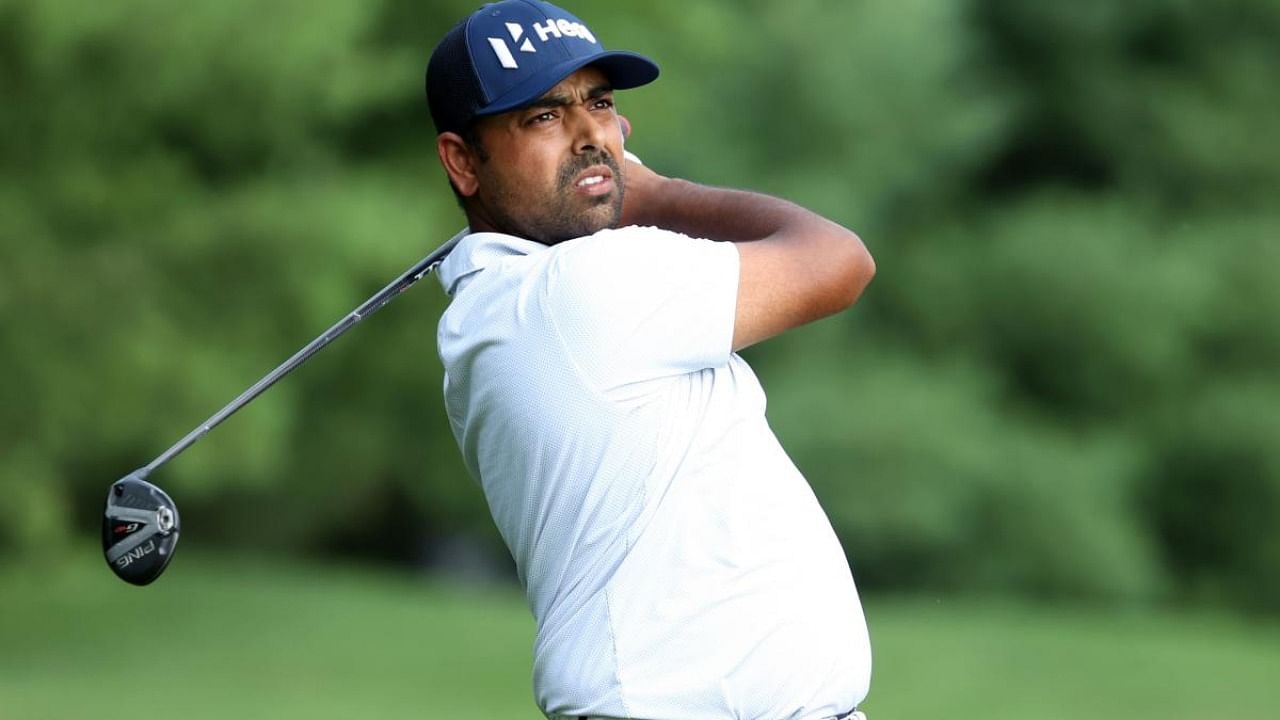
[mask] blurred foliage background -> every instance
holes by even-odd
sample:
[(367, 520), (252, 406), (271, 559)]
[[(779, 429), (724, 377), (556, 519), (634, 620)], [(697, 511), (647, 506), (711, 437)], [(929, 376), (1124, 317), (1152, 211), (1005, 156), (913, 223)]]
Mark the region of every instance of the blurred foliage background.
[[(1209, 606), (1272, 616), (1280, 611), (1280, 149), (1280, 5), (1272, 0), (1035, 3), (1025, 0), (859, 0), (855, 2), (712, 0), (572, 5), (608, 46), (646, 52), (665, 68), (656, 85), (619, 94), (619, 108), (636, 126), (629, 147), (662, 173), (784, 195), (859, 231), (878, 261), (879, 275), (857, 308), (748, 351), (770, 395), (770, 421), (826, 506), (867, 596), (906, 590), (1128, 606)], [(421, 91), (424, 63), (438, 38), (475, 5), (457, 0), (310, 1), (0, 0), (0, 555), (57, 562), (95, 539), (108, 483), (143, 464), (453, 233), (463, 223), (434, 155), (434, 134)], [(497, 567), (507, 562), (476, 485), (466, 476), (442, 409), (433, 330), (446, 298), (428, 281), (332, 346), (153, 477), (183, 508), (186, 546), (423, 566)]]

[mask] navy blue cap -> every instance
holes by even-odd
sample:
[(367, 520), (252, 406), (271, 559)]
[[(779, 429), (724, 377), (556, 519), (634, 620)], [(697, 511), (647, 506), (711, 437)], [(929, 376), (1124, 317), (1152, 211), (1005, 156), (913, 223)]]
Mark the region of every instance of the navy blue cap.
[(658, 77), (659, 67), (646, 57), (626, 51), (606, 51), (592, 31), (575, 16), (551, 4), (537, 0), (507, 0), (483, 6), (450, 30), (436, 47), (427, 67), (426, 88), (430, 110), (437, 132), (463, 132), (475, 118), (503, 113), (531, 104), (572, 73), (588, 65), (602, 69), (614, 89), (634, 88), (651, 82)]

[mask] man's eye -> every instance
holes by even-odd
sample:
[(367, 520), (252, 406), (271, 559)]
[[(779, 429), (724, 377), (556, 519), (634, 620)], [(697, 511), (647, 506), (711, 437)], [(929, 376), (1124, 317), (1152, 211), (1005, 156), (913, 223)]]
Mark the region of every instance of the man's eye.
[(541, 113), (531, 118), (530, 123), (541, 123), (548, 122), (555, 119), (555, 113), (549, 111), (547, 112)]
[(614, 101), (610, 98), (600, 98), (595, 101), (594, 106), (597, 109), (608, 109), (614, 106)]

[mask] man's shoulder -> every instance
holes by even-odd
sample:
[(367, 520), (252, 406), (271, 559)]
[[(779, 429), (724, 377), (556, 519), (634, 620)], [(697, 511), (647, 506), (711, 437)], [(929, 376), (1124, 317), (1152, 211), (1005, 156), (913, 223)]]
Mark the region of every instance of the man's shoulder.
[(610, 332), (633, 332), (635, 326), (650, 322), (668, 312), (687, 317), (699, 308), (719, 307), (726, 297), (731, 309), (736, 293), (738, 255), (732, 244), (695, 238), (657, 227), (629, 226), (605, 230), (552, 247), (552, 256), (539, 275), (541, 297), (556, 319), (575, 324), (598, 324)]
[(645, 243), (650, 242), (671, 243), (703, 242), (675, 231), (653, 226), (630, 225), (616, 228), (607, 228), (563, 244), (565, 249), (611, 245), (622, 247), (635, 243)]
[(621, 272), (632, 270), (638, 271), (670, 263), (674, 259), (694, 252), (712, 241), (688, 237), (681, 233), (653, 226), (626, 226), (607, 229), (553, 246), (556, 264), (563, 269), (578, 269), (590, 271), (612, 269)]
[(514, 258), (521, 258), (535, 255), (547, 248), (538, 243), (511, 235), (493, 232), (473, 232), (465, 229), (448, 242), (455, 246), (437, 268), (437, 277), (448, 294), (452, 296), (471, 278), (482, 271), (498, 266)]

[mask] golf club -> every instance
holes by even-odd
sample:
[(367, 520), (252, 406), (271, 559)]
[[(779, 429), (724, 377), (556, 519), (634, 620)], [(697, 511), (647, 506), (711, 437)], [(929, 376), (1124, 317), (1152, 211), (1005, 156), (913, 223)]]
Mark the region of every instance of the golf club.
[(439, 265), (463, 235), (458, 235), (431, 253), (260, 380), (148, 464), (113, 483), (106, 497), (103, 525), (103, 546), (104, 556), (111, 570), (124, 581), (141, 586), (151, 583), (164, 571), (172, 558), (179, 535), (180, 521), (175, 502), (162, 490), (145, 479), (150, 473), (192, 445), (215, 427), (254, 399), (335, 339), (402, 293)]

